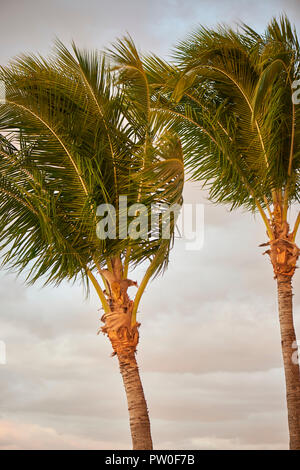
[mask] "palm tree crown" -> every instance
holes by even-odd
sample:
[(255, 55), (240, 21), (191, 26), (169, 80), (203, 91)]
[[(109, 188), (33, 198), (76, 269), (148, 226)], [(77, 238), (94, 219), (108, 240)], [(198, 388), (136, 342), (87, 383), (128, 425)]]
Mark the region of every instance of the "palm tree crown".
[(174, 54), (177, 65), (171, 66), (154, 57), (148, 59), (148, 73), (163, 115), (169, 115), (169, 128), (176, 129), (182, 138), (187, 167), (194, 179), (202, 181), (209, 189), (210, 198), (216, 202), (229, 203), (233, 207), (243, 206), (248, 209), (259, 210), (271, 234), (271, 228), (267, 219), (268, 210), (273, 202), (281, 202), (285, 216), (288, 208), (293, 201), (298, 201), (300, 133), (300, 107), (293, 102), (294, 84), (299, 72), (299, 44), (296, 34), (286, 17), (279, 21), (273, 20), (264, 34), (260, 35), (244, 24), (238, 32), (224, 26), (214, 29), (200, 28), (179, 44)]
[[(58, 41), (54, 56), (47, 60), (31, 56), (23, 56), (15, 60), (9, 68), (2, 68), (1, 75), (6, 84), (6, 102), (0, 109), (1, 130), (11, 134), (2, 138), (1, 171), (4, 192), (6, 183), (11, 185), (11, 200), (5, 202), (15, 210), (3, 206), (1, 235), (4, 246), (9, 248), (5, 260), (21, 270), (30, 263), (31, 269), (29, 278), (32, 282), (46, 274), (48, 282), (59, 282), (67, 277), (75, 279), (79, 273), (86, 277), (87, 269), (104, 268), (114, 255), (120, 256), (127, 266), (157, 257), (152, 275), (167, 263), (171, 240), (163, 240), (160, 235), (151, 238), (148, 230), (144, 238), (133, 240), (128, 237), (99, 239), (96, 233), (97, 218), (96, 209), (101, 204), (113, 204), (118, 211), (119, 196), (126, 196), (128, 206), (138, 202), (150, 207), (166, 203), (182, 203), (183, 169), (180, 143), (176, 136), (160, 132), (154, 116), (148, 111), (149, 96), (147, 80), (143, 78), (142, 63), (132, 41), (128, 39), (115, 45), (124, 56), (118, 59), (114, 74), (102, 55), (78, 50), (73, 43), (73, 55)], [(16, 206), (18, 190), (22, 192), (27, 205)], [(11, 243), (18, 232), (18, 241), (12, 248)]]

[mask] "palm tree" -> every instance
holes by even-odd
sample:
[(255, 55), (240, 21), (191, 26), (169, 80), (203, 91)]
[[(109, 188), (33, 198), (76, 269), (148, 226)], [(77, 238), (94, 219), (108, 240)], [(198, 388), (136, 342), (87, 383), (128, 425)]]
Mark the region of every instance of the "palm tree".
[[(130, 37), (117, 42), (111, 53), (114, 71), (102, 53), (81, 51), (73, 44), (72, 53), (60, 42), (56, 43), (54, 55), (47, 59), (30, 55), (18, 57), (7, 68), (2, 68), (0, 74), (6, 85), (6, 102), (0, 106), (0, 191), (3, 195), (0, 204), (0, 245), (3, 255), (3, 264), (18, 272), (26, 271), (28, 282), (35, 282), (43, 277), (46, 283), (57, 285), (63, 280), (83, 280), (87, 287), (91, 284), (96, 290), (104, 311), (101, 331), (107, 335), (112, 345), (113, 355), (117, 355), (127, 397), (133, 449), (153, 449), (148, 412), (135, 355), (139, 337), (137, 313), (140, 300), (150, 279), (166, 268), (172, 243), (176, 216), (168, 218), (166, 209), (162, 217), (163, 221), (170, 220), (170, 239), (163, 238), (161, 228), (163, 222), (158, 218), (153, 226), (140, 227), (140, 217), (143, 207), (159, 212), (161, 206), (181, 205), (184, 175), (181, 147), (178, 137), (162, 128), (150, 108), (149, 84), (139, 54)], [(99, 236), (99, 207), (103, 204), (111, 204), (114, 210), (107, 209), (107, 225), (112, 231), (107, 238)], [(149, 263), (140, 285), (128, 278), (129, 270), (143, 263)], [(126, 195), (128, 207), (137, 204), (121, 232), (120, 223), (127, 216), (123, 205)], [(139, 287), (132, 301), (127, 291), (130, 286)], [(130, 228), (142, 236), (134, 237), (127, 232)], [(116, 210), (116, 221), (111, 217)], [(114, 230), (117, 236), (110, 237)]]
[(270, 258), (277, 283), (282, 352), (285, 373), (290, 443), (290, 449), (300, 449), (300, 383), (299, 366), (296, 359), (297, 345), (293, 320), (292, 297), (292, 280), (300, 250), (295, 241), (300, 221), (300, 212), (292, 229), (288, 217), (290, 207), (299, 201), (300, 143), (300, 109), (293, 97), (299, 72), (300, 51), (296, 32), (286, 17), (270, 22), (264, 34), (259, 34), (245, 24), (236, 31), (227, 26), (220, 26), (215, 29), (199, 28), (178, 45), (174, 52), (175, 65), (168, 64), (153, 55), (146, 62), (147, 72), (160, 117), (169, 119), (168, 128), (180, 135), (188, 171), (196, 181), (201, 181), (208, 189), (210, 198), (213, 202), (231, 204), (231, 209), (242, 207), (250, 211), (259, 213), (266, 227), (268, 241), (262, 245), (269, 247), (266, 252)]

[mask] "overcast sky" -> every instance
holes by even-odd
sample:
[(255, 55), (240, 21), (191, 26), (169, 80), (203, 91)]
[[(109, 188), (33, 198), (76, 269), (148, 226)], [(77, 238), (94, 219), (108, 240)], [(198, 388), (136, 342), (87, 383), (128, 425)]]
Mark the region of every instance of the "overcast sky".
[[(177, 239), (166, 274), (149, 285), (140, 306), (141, 338), (138, 350), (138, 359), (152, 423), (153, 440), (156, 449), (284, 449), (288, 447), (288, 432), (276, 297), (276, 287), (270, 263), (258, 245), (266, 240), (265, 231), (259, 219), (242, 212), (229, 213), (227, 207), (217, 207), (206, 202), (205, 195), (196, 184), (188, 184), (185, 191), (185, 202), (205, 202), (205, 244), (200, 252), (186, 252), (183, 240)], [(110, 358), (111, 347), (106, 337), (95, 335), (99, 327), (100, 306), (94, 294), (86, 301), (81, 286), (64, 284), (58, 288), (25, 287), (21, 279), (3, 272), (0, 276), (0, 339), (7, 344), (7, 365), (0, 365), (0, 449), (126, 449), (131, 447), (126, 400), (116, 358)], [(166, 57), (171, 47), (197, 24), (212, 25), (221, 22), (234, 24), (240, 19), (261, 32), (271, 17), (285, 11), (293, 22), (300, 25), (300, 1), (260, 0), (183, 0), (84, 0), (19, 0), (1, 0), (1, 30), (0, 64), (6, 63), (12, 56), (24, 52), (49, 53), (54, 38), (58, 37), (68, 44), (72, 38), (79, 46), (105, 48), (117, 37), (130, 32), (140, 48)], [(300, 340), (300, 305), (299, 272), (294, 279), (295, 292), (295, 324)], [(142, 270), (130, 276), (139, 280)]]

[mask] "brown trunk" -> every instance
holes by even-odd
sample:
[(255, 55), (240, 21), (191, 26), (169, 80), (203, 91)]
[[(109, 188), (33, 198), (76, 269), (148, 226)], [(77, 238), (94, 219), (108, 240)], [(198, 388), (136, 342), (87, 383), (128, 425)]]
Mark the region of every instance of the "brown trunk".
[[(133, 450), (152, 450), (153, 447), (150, 428), (150, 424), (147, 406), (139, 373), (138, 367), (135, 356), (137, 343), (139, 339), (138, 329), (139, 323), (132, 327), (121, 327), (117, 330), (107, 330), (105, 326), (103, 329), (108, 335), (114, 351), (114, 355), (117, 355), (119, 361), (120, 369), (125, 389), (127, 399)], [(124, 315), (124, 311), (117, 315)], [(116, 308), (114, 312), (116, 315)]]
[(297, 262), (299, 255), (299, 250), (294, 241), (293, 232), (290, 232), (289, 225), (282, 217), (282, 208), (276, 203), (272, 217), (271, 222), (274, 238), (264, 245), (269, 245), (270, 249), (265, 252), (269, 254), (272, 263), (278, 291), (278, 303), (282, 351), (285, 375), (289, 430), (290, 440), (290, 449), (296, 450), (300, 450), (300, 376), (297, 352), (298, 351), (293, 321), (292, 284), (292, 279), (295, 272)]
[(147, 404), (145, 399), (142, 385), (139, 374), (138, 366), (136, 360), (134, 351), (127, 350), (129, 351), (125, 354), (118, 354), (120, 369), (123, 380), (127, 398), (128, 407), (133, 450), (152, 450), (153, 448)]
[(286, 389), (288, 416), (289, 431), (290, 437), (290, 449), (295, 450), (300, 450), (300, 376), (299, 367), (297, 359), (297, 346), (293, 320), (292, 291), (291, 277), (279, 274), (277, 277), (279, 316), (280, 324), (282, 351), (285, 373)]
[(133, 450), (153, 450), (148, 411), (143, 389), (135, 356), (139, 337), (138, 329), (140, 324), (136, 323), (132, 326), (132, 311), (133, 303), (129, 298), (127, 291), (128, 287), (137, 284), (129, 279), (122, 279), (121, 265), (114, 260), (113, 265), (113, 273), (106, 270), (101, 270), (109, 285), (109, 292), (105, 292), (109, 302), (110, 307), (110, 311), (102, 316), (102, 321), (106, 324), (101, 328), (102, 332), (108, 335), (114, 352), (113, 355), (117, 355), (119, 361), (120, 369), (126, 393), (129, 413)]

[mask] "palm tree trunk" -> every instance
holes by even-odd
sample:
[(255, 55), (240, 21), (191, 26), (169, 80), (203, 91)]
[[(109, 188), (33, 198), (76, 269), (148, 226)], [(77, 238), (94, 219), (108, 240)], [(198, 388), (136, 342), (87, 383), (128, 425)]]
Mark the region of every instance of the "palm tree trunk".
[(291, 277), (280, 273), (277, 277), (278, 299), (282, 351), (285, 374), (288, 417), (290, 440), (290, 449), (295, 450), (300, 450), (300, 378), (299, 365), (296, 361), (291, 359), (296, 355), (296, 338), (293, 321), (292, 288)]
[(119, 363), (127, 398), (128, 407), (133, 450), (152, 450), (153, 448), (147, 404), (145, 398), (134, 351), (128, 351), (126, 354), (122, 353), (117, 353), (118, 357)]
[(128, 285), (132, 285), (130, 280), (115, 281), (111, 279), (109, 280), (111, 294), (107, 295), (111, 310), (103, 315), (102, 320), (106, 325), (101, 328), (102, 332), (108, 335), (113, 349), (113, 355), (117, 355), (119, 363), (127, 398), (133, 450), (152, 450), (153, 448), (150, 427), (150, 423), (147, 406), (135, 356), (136, 352), (136, 348), (139, 341), (139, 334), (138, 330), (140, 323), (131, 324), (133, 302), (129, 298), (127, 294)]

